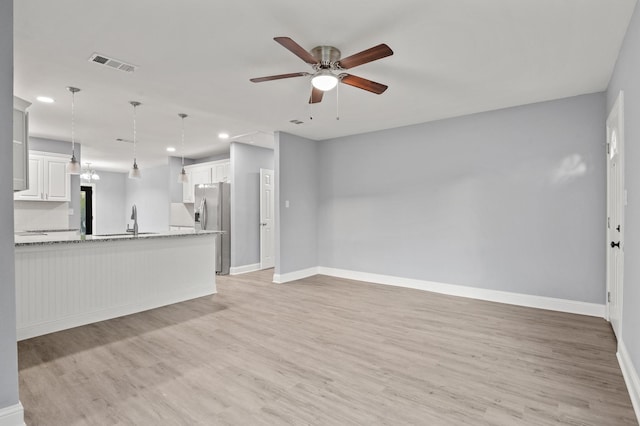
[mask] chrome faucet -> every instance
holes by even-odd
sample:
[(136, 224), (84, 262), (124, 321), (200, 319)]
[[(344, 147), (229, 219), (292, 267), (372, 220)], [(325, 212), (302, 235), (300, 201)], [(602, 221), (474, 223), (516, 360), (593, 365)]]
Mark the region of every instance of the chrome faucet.
[(134, 237), (138, 237), (138, 231), (137, 212), (137, 208), (135, 204), (132, 206), (132, 210), (131, 219), (134, 221), (133, 228), (129, 228), (129, 224), (127, 224), (127, 227), (126, 232), (129, 232), (133, 233)]

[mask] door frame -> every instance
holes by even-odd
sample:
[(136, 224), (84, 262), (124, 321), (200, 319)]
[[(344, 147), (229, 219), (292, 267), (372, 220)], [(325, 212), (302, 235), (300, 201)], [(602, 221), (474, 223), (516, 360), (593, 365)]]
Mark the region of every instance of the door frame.
[[(260, 270), (275, 267), (275, 235), (276, 231), (275, 228), (276, 224), (275, 217), (275, 173), (273, 169), (260, 168), (259, 177), (260, 181), (259, 188), (260, 199), (259, 204), (259, 216), (260, 222), (259, 227), (260, 243)], [(271, 227), (272, 231), (272, 237), (271, 241), (272, 243), (271, 252), (273, 261), (269, 264), (265, 265), (264, 261), (263, 248), (263, 212), (265, 208), (263, 196), (264, 178), (265, 172), (270, 172), (272, 178), (271, 187), (272, 188), (270, 200), (271, 210), (271, 217), (272, 223)]]
[[(624, 281), (624, 245), (625, 219), (626, 191), (624, 179), (625, 175), (625, 155), (624, 114), (624, 92), (620, 91), (607, 117), (606, 124), (606, 213), (605, 233), (606, 235), (606, 292), (605, 296), (606, 306), (606, 318), (611, 324), (611, 305), (610, 298), (616, 298), (616, 305), (618, 308), (617, 318), (619, 318), (618, 329), (613, 330), (619, 340), (622, 330), (623, 297)], [(620, 222), (621, 230), (618, 236), (620, 239), (620, 248), (621, 262), (619, 274), (618, 284), (616, 288), (618, 294), (611, 294), (612, 285), (611, 287), (610, 277), (611, 268), (616, 266), (611, 265), (609, 251), (613, 249), (610, 246), (612, 230), (615, 229), (615, 225), (611, 223), (610, 198), (610, 175), (611, 171), (610, 162), (610, 139), (609, 123), (612, 119), (615, 112), (618, 114), (619, 126), (616, 142), (618, 154), (618, 165), (620, 172), (620, 195), (618, 198), (618, 208), (620, 212)]]
[(96, 184), (94, 183), (83, 183), (81, 182), (80, 186), (87, 186), (92, 188), (92, 195), (91, 199), (92, 207), (92, 231), (93, 235), (96, 235)]

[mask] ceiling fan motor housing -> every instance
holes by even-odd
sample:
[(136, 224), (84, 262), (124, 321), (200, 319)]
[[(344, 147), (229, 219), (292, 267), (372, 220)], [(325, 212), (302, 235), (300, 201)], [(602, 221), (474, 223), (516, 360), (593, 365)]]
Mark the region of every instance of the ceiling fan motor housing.
[(340, 50), (332, 46), (318, 46), (313, 48), (310, 53), (317, 59), (321, 69), (329, 69), (333, 68), (336, 62), (340, 60), (341, 54)]

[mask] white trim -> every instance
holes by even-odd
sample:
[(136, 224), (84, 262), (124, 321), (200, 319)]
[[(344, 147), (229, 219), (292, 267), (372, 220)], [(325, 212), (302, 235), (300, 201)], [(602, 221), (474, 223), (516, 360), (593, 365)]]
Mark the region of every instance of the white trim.
[[(368, 282), (410, 288), (456, 296), (542, 309), (600, 317), (605, 317), (605, 305), (585, 302), (516, 293), (458, 285), (383, 275), (324, 267), (317, 267), (317, 273), (330, 276)], [(314, 268), (309, 269), (301, 272), (309, 271)], [(276, 278), (274, 274), (274, 283)], [(292, 273), (285, 276), (297, 273)]]
[(638, 421), (640, 422), (640, 379), (636, 370), (632, 362), (623, 340), (619, 340), (617, 356), (622, 372), (632, 403)]
[(230, 267), (230, 275), (237, 275), (252, 272), (257, 271), (261, 269), (261, 264), (260, 263), (256, 263), (254, 264), (244, 265), (236, 267)]
[(273, 283), (284, 283), (305, 278), (319, 274), (318, 267), (313, 267), (302, 270), (300, 270), (284, 274), (273, 274)]
[(24, 410), (22, 405), (19, 401), (18, 403), (8, 407), (0, 408), (0, 426), (25, 426), (24, 417)]

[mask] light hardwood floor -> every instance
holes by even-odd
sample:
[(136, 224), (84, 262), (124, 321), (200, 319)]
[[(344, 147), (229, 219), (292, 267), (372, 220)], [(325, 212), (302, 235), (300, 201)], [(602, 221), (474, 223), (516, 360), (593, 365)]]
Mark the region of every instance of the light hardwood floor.
[(20, 395), (28, 425), (268, 425), (291, 424), (332, 425), (637, 425), (615, 354), (615, 341), (608, 324), (603, 319), (532, 309), (319, 276), (281, 285), (270, 284), (272, 270), (232, 277), (218, 278), (220, 294), (19, 342)]

